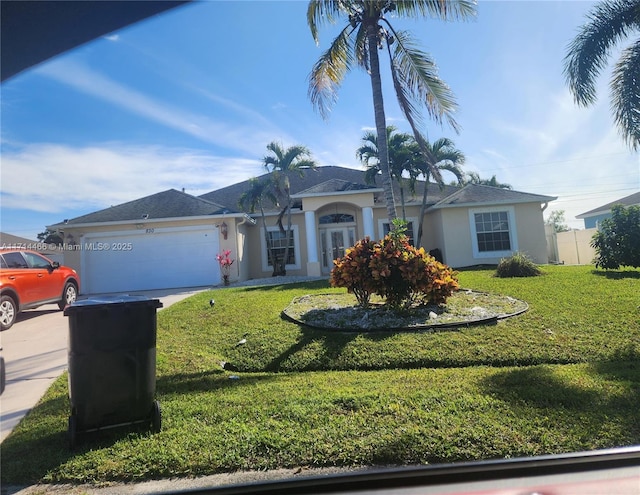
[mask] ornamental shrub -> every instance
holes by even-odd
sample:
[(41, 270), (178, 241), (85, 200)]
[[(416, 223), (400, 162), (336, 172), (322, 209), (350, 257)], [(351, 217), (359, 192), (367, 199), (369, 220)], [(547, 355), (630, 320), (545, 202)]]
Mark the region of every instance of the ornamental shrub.
[(542, 272), (538, 266), (523, 253), (515, 252), (511, 257), (502, 259), (499, 263), (494, 276), (501, 278), (522, 277), (530, 277), (542, 275)]
[(369, 305), (370, 297), (374, 289), (369, 264), (373, 255), (375, 244), (367, 237), (356, 243), (353, 247), (346, 250), (344, 257), (334, 261), (334, 268), (332, 269), (330, 281), (332, 287), (346, 287), (349, 293), (354, 294), (360, 306), (365, 307)]
[(611, 218), (603, 219), (590, 245), (596, 250), (596, 257), (595, 262), (596, 268), (613, 269), (618, 269), (621, 265), (636, 268), (640, 267), (640, 206), (633, 205), (626, 208), (622, 205), (614, 205), (611, 210), (612, 214)]
[(401, 229), (395, 229), (380, 242), (374, 243), (368, 238), (358, 241), (353, 248), (347, 249), (344, 257), (335, 260), (330, 282), (333, 287), (346, 287), (349, 293), (354, 293), (360, 306), (367, 307), (372, 294), (376, 294), (385, 300), (386, 304), (395, 309), (407, 308), (415, 303), (428, 304), (444, 304), (449, 296), (459, 287), (455, 272), (448, 266), (437, 261), (422, 248), (417, 249), (409, 244), (407, 237)]

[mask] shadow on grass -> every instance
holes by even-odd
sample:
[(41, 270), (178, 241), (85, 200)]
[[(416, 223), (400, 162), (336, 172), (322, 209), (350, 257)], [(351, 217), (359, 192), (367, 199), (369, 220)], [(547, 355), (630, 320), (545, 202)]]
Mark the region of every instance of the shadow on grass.
[(272, 377), (261, 375), (251, 375), (243, 374), (241, 380), (234, 379), (235, 375), (226, 373), (221, 369), (209, 371), (189, 374), (188, 373), (163, 376), (157, 377), (157, 390), (159, 395), (178, 395), (196, 392), (208, 392), (246, 385), (250, 385), (272, 379)]
[(484, 380), (483, 385), (488, 393), (509, 403), (517, 415), (529, 416), (551, 421), (555, 428), (566, 428), (566, 434), (579, 437), (595, 444), (601, 442), (606, 446), (635, 444), (640, 442), (640, 421), (636, 415), (640, 407), (640, 363), (636, 361), (610, 361), (590, 364), (587, 371), (594, 379), (584, 381), (578, 373), (574, 380), (571, 375), (555, 373), (559, 369), (552, 366), (539, 366), (509, 370), (492, 375)]
[(598, 276), (604, 277), (608, 279), (614, 280), (629, 279), (640, 279), (640, 270), (602, 270), (594, 269), (591, 273)]
[(359, 335), (355, 333), (351, 333), (337, 334), (333, 332), (320, 331), (306, 327), (301, 327), (301, 332), (300, 336), (296, 342), (266, 365), (265, 370), (271, 372), (275, 372), (282, 371), (284, 363), (303, 351), (307, 346), (311, 346), (317, 343), (321, 344), (324, 351), (314, 360), (307, 365), (298, 370), (301, 371), (327, 371), (327, 364), (335, 361), (344, 350), (345, 346)]
[[(39, 426), (23, 431), (19, 426), (2, 444), (1, 469), (1, 478), (4, 494), (4, 486), (10, 484), (30, 484), (35, 483), (62, 464), (73, 458), (74, 453), (68, 449), (67, 422), (69, 410), (69, 402), (67, 396), (60, 396), (44, 401), (28, 414), (32, 419), (35, 415)], [(47, 455), (39, 455), (46, 451)]]
[[(69, 462), (73, 462), (74, 457), (83, 455), (93, 450), (108, 449), (118, 442), (128, 438), (136, 438), (154, 435), (148, 423), (126, 425), (94, 432), (79, 432), (75, 450), (70, 451), (67, 424), (70, 408), (69, 398), (65, 395), (61, 394), (40, 403), (29, 414), (29, 419), (32, 423), (24, 432), (19, 426), (2, 444), (2, 452), (0, 469), (2, 494), (19, 492), (22, 487), (39, 483), (48, 476), (54, 474), (62, 466)], [(267, 375), (242, 375), (240, 379), (233, 379), (231, 375), (222, 371), (215, 370), (206, 372), (177, 374), (158, 377), (156, 389), (160, 404), (171, 395), (178, 395), (249, 386), (275, 378)], [(4, 489), (13, 484), (17, 488), (13, 491)], [(34, 428), (33, 421), (38, 423)]]
[(271, 291), (278, 290), (276, 291), (304, 288), (312, 290), (313, 289), (321, 289), (329, 287), (328, 278), (327, 279), (323, 279), (311, 281), (306, 281), (294, 283), (277, 284), (271, 285), (266, 285), (243, 287), (239, 287), (236, 289), (248, 292), (263, 291)]

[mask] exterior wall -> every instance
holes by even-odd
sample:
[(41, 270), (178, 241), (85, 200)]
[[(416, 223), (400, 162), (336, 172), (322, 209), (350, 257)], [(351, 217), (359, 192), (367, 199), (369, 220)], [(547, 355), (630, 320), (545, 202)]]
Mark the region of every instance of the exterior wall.
[[(480, 256), (474, 254), (472, 229), (470, 221), (470, 211), (475, 208), (458, 207), (440, 209), (440, 220), (436, 222), (440, 225), (434, 231), (443, 233), (441, 239), (444, 262), (454, 267), (462, 267), (480, 264), (497, 264), (506, 254), (500, 254), (492, 257), (489, 252)], [(491, 207), (497, 210), (505, 210), (512, 209), (515, 220), (515, 225), (510, 225), (512, 232), (512, 252), (517, 251), (526, 253), (535, 263), (548, 264), (547, 249), (542, 211), (539, 204), (535, 203), (526, 204), (510, 205)]]
[(443, 262), (447, 264), (447, 260), (445, 246), (445, 238), (442, 214), (442, 210), (437, 210), (425, 215), (424, 228), (421, 245), (428, 251), (435, 249), (439, 249), (443, 257)]
[(448, 208), (439, 210), (440, 215), (442, 242), (442, 250), (445, 263), (453, 267), (460, 267), (469, 266), (482, 263), (491, 263), (492, 261), (473, 259), (471, 232), (469, 222), (468, 208)]
[(358, 192), (360, 193), (346, 194), (337, 194), (334, 196), (327, 196), (321, 195), (302, 198), (302, 207), (304, 211), (316, 211), (329, 204), (339, 203), (352, 204), (358, 208), (369, 207), (376, 207), (373, 193), (368, 193)]
[(585, 229), (589, 229), (596, 228), (601, 221), (607, 218), (611, 218), (611, 214), (612, 213), (609, 212), (598, 215), (584, 218), (584, 225)]
[(543, 211), (539, 204), (528, 203), (515, 205), (518, 241), (518, 250), (524, 253), (537, 264), (547, 264), (549, 261), (547, 253), (547, 247), (544, 226)]

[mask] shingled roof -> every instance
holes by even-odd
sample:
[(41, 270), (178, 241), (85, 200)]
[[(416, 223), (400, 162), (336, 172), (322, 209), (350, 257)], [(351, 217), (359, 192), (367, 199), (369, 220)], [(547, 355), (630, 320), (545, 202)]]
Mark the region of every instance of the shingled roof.
[[(55, 226), (86, 224), (153, 219), (184, 218), (189, 217), (239, 213), (243, 212), (238, 203), (241, 195), (250, 188), (250, 181), (246, 180), (202, 195), (198, 197), (172, 189), (71, 219)], [(427, 207), (440, 208), (481, 204), (510, 204), (532, 202), (544, 203), (558, 198), (526, 193), (482, 185), (472, 184), (462, 187), (446, 185), (440, 187), (436, 184), (419, 181), (415, 182), (415, 192), (411, 193), (408, 179), (403, 179), (405, 205), (421, 205), (424, 188), (428, 186)], [(290, 180), (291, 192), (292, 196), (299, 199), (306, 196), (354, 191), (370, 191), (377, 196), (377, 204), (384, 205), (383, 191), (380, 185), (366, 183), (364, 170), (333, 166), (326, 166), (306, 170), (303, 176), (291, 175)], [(398, 181), (393, 181), (395, 200), (400, 205), (400, 191)], [(265, 205), (265, 211), (277, 211), (276, 205)], [(261, 175), (258, 179), (268, 179), (269, 173)]]
[(620, 204), (626, 206), (640, 205), (640, 191), (625, 197), (606, 204), (594, 209), (578, 215), (575, 217), (581, 219), (587, 217), (594, 216), (600, 214), (608, 213), (614, 205)]
[[(345, 191), (372, 190), (375, 194), (380, 194), (380, 200), (383, 204), (381, 184), (367, 184), (365, 180), (365, 171), (356, 169), (334, 166), (324, 166), (305, 171), (303, 178), (293, 174), (290, 178), (291, 195), (298, 198), (308, 195)], [(250, 188), (249, 179), (205, 194), (199, 197), (223, 205), (231, 212), (240, 212), (239, 200), (242, 194)], [(445, 186), (441, 188), (431, 182), (428, 187), (428, 205), (433, 204), (458, 190), (457, 186)], [(405, 180), (405, 201), (407, 205), (421, 203), (425, 181), (417, 181), (415, 194), (409, 193), (409, 181)], [(398, 183), (394, 180), (393, 184), (396, 201), (399, 205), (400, 192)], [(277, 210), (274, 205), (265, 205), (265, 211)], [(270, 174), (264, 174), (258, 177), (259, 180), (267, 179)]]
[(172, 189), (155, 194), (68, 220), (63, 224), (70, 225), (139, 220), (144, 219), (179, 218), (220, 214), (226, 212), (224, 206), (176, 190)]
[(544, 203), (558, 199), (555, 197), (527, 193), (477, 184), (468, 184), (456, 192), (444, 198), (435, 204), (433, 208), (441, 208), (463, 206), (468, 206), (476, 204), (488, 205), (492, 204), (501, 205), (501, 204), (536, 203)]

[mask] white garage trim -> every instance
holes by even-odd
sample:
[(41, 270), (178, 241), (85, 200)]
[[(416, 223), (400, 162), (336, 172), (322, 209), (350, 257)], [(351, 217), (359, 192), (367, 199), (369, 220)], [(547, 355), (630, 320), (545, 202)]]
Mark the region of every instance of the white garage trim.
[(217, 285), (221, 279), (220, 269), (215, 257), (219, 250), (219, 234), (217, 226), (207, 226), (147, 228), (135, 230), (94, 233), (87, 234), (81, 238), (81, 266), (83, 282), (83, 291), (90, 294), (118, 292), (122, 293), (144, 290)]

